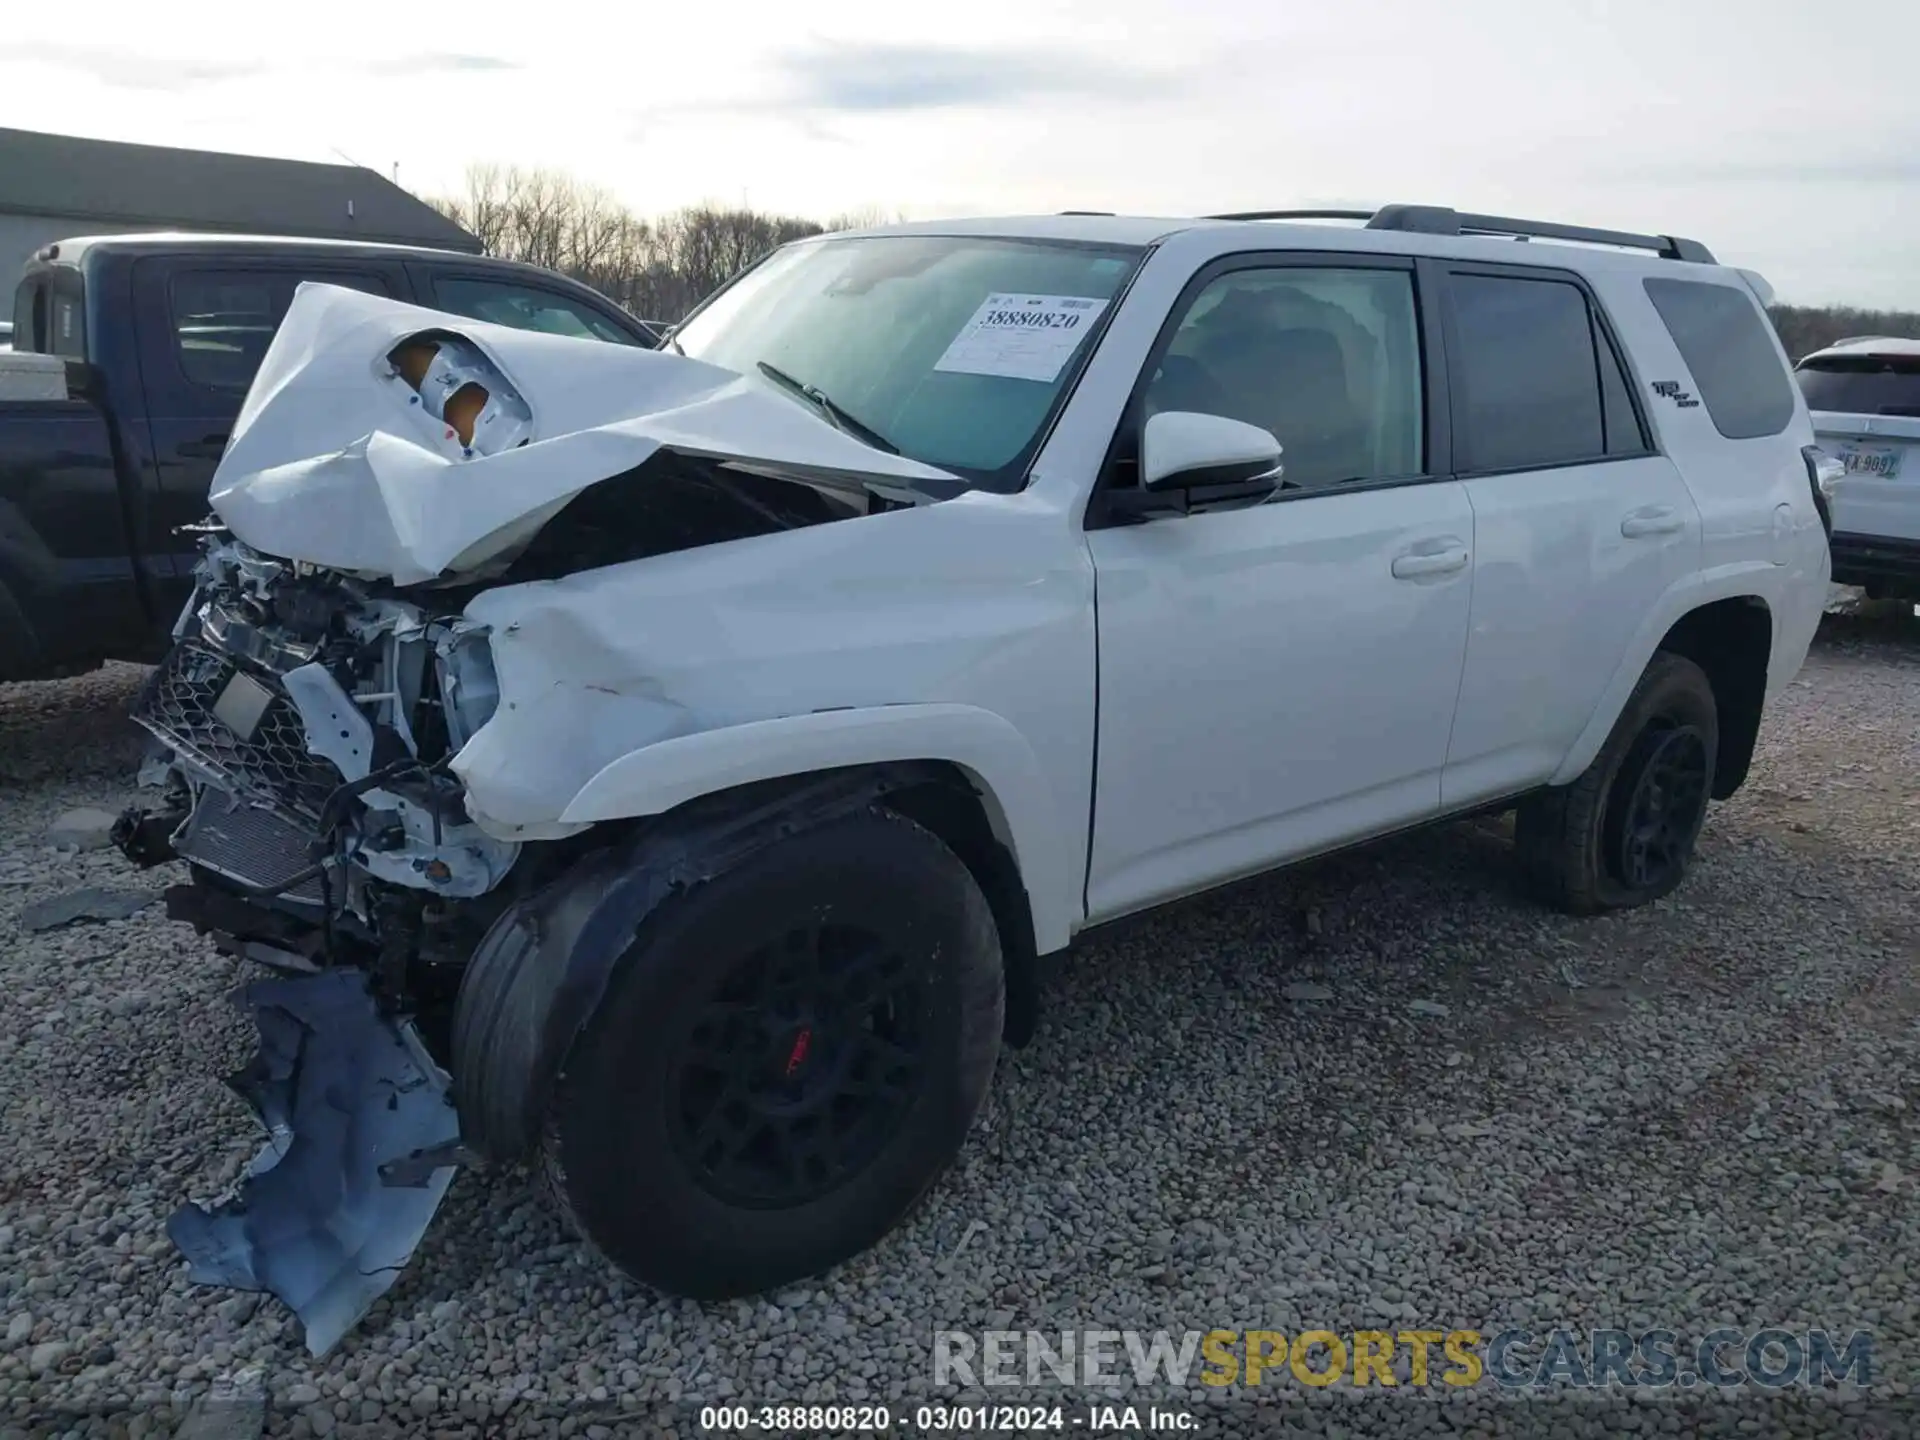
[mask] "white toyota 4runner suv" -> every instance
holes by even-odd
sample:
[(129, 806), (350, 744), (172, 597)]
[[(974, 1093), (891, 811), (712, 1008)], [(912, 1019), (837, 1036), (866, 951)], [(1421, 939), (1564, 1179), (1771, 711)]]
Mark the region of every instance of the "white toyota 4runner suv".
[(1581, 914), (1648, 903), (1680, 883), (1709, 803), (1743, 783), (1766, 700), (1802, 666), (1830, 571), (1820, 486), (1834, 479), (1753, 284), (1693, 242), (1396, 206), (1366, 216), (1290, 212), (1181, 221), (1089, 215), (905, 226), (793, 243), (738, 277), (650, 353), (492, 327), (329, 286), (303, 286), (252, 388), (215, 482), (196, 593), (135, 714), (163, 745), (164, 805), (124, 816), (118, 842), (138, 862), (185, 861), (169, 912), (280, 973), (247, 989), (262, 1048), (239, 1082), (272, 1137), (233, 1197), (180, 1209), (170, 1228), (198, 1279), (280, 1294), (322, 1351), (392, 1282), (458, 1167), (537, 1154), (578, 1230), (630, 1276), (692, 1297), (742, 1295), (815, 1273), (872, 1245), (909, 1210), (963, 1143), (1003, 1044), (1033, 1032), (1040, 963), (1091, 926), (1310, 856), (1470, 812), (1516, 808), (1518, 861), (1545, 902)]

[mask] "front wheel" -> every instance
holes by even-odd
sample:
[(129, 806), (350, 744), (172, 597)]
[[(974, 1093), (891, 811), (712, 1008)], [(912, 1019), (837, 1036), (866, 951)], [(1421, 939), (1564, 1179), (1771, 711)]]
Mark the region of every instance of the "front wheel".
[(1515, 828), (1516, 850), (1531, 886), (1544, 901), (1571, 914), (1590, 914), (1642, 905), (1670, 893), (1685, 876), (1707, 810), (1717, 758), (1717, 710), (1711, 683), (1697, 664), (1681, 655), (1657, 651), (1596, 759), (1576, 781), (1529, 797), (1520, 805)]
[(672, 1293), (710, 1300), (756, 1293), (813, 1275), (868, 1248), (905, 1215), (956, 1154), (980, 1106), (995, 1063), (1005, 1007), (1001, 949), (990, 909), (969, 871), (935, 835), (904, 818), (877, 809), (779, 840), (731, 870), (664, 904), (641, 928), (559, 1079), (544, 1146), (549, 1179), (578, 1228), (622, 1272)]

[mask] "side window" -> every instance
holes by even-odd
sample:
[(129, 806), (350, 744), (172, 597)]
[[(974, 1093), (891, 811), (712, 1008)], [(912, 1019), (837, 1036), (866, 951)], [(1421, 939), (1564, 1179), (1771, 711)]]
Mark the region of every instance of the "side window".
[(249, 385), (291, 298), (291, 286), (282, 286), (278, 276), (237, 273), (189, 272), (176, 275), (171, 286), (172, 323), (181, 370), (189, 381), (214, 388), (243, 390)]
[(170, 288), (171, 320), (181, 373), (192, 383), (217, 389), (244, 391), (251, 383), (299, 284), (305, 279), (386, 295), (392, 292), (379, 276), (350, 272), (328, 273), (265, 270), (252, 272), (228, 271), (184, 271), (174, 275)]
[[(1455, 274), (1450, 280), (1456, 353), (1450, 371), (1461, 423), (1462, 470), (1477, 472), (1553, 467), (1597, 459), (1609, 453), (1604, 392), (1617, 386), (1613, 404), (1632, 416), (1632, 407), (1610, 347), (1594, 326), (1585, 293), (1573, 283), (1532, 277)], [(1604, 384), (1602, 376), (1611, 366), (1615, 379)]]
[(1232, 270), (1206, 285), (1190, 302), (1145, 392), (1145, 414), (1177, 410), (1221, 415), (1259, 426), (1280, 440), (1286, 483), (1308, 487), (1416, 475), (1424, 472), (1424, 401), (1418, 324), (1411, 272), (1400, 269), (1276, 268)]
[(432, 283), (437, 307), (460, 316), (521, 329), (624, 344), (636, 344), (635, 338), (591, 308), (555, 292), (498, 280), (436, 275)]
[(1600, 371), (1606, 455), (1610, 458), (1625, 458), (1651, 453), (1651, 447), (1634, 406), (1622, 361), (1603, 329), (1596, 322), (1593, 326), (1593, 341)]
[(1728, 284), (1651, 277), (1644, 282), (1647, 293), (1680, 352), (1711, 420), (1725, 439), (1746, 439), (1774, 435), (1785, 429), (1795, 413), (1793, 384), (1754, 301), (1746, 292)]

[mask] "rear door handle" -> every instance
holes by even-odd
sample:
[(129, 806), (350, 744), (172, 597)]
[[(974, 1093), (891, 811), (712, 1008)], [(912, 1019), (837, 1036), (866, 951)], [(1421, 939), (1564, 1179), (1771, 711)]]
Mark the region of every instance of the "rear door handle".
[(1391, 565), (1391, 573), (1397, 579), (1417, 579), (1454, 573), (1466, 568), (1470, 558), (1470, 551), (1464, 545), (1455, 545), (1436, 550), (1409, 552), (1395, 557)]
[(1671, 507), (1656, 506), (1630, 512), (1620, 523), (1620, 533), (1627, 538), (1640, 538), (1678, 533), (1685, 529), (1685, 519)]

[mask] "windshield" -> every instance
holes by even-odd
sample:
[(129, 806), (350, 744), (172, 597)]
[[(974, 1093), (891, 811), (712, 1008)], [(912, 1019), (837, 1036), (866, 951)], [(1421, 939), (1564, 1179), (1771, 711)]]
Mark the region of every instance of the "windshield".
[(1014, 490), (1114, 299), (1144, 253), (1137, 248), (970, 237), (896, 235), (804, 242), (779, 250), (716, 297), (671, 337), (685, 355), (747, 374), (871, 444), (959, 474), (981, 488)]
[(1861, 415), (1920, 417), (1920, 356), (1889, 356), (1860, 355), (1826, 357), (1806, 362), (1795, 374), (1810, 410)]

